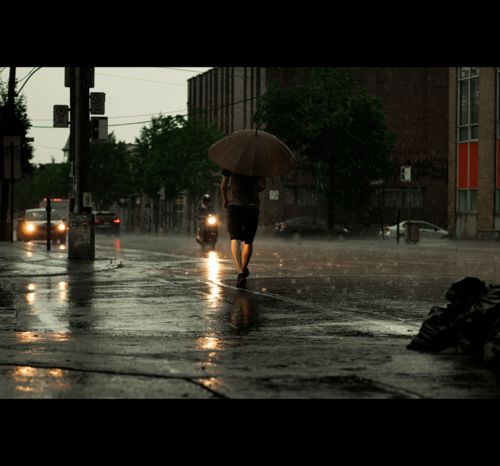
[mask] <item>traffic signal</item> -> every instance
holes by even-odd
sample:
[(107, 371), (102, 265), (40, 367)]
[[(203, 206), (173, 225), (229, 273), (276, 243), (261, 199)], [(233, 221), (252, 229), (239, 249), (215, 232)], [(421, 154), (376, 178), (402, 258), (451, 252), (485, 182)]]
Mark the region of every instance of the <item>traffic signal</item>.
[(69, 107), (66, 105), (53, 105), (53, 127), (68, 127), (69, 113)]
[(91, 117), (91, 128), (90, 135), (92, 141), (98, 141), (107, 140), (108, 136), (108, 117)]

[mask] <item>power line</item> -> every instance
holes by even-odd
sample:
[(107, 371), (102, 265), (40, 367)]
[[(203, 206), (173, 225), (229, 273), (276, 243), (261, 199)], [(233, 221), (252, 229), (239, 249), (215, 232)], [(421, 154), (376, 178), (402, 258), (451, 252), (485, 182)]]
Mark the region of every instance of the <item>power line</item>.
[[(146, 114), (129, 115), (123, 116), (118, 116), (108, 117), (108, 119), (114, 119), (133, 118), (150, 116), (152, 117), (157, 115), (166, 114), (172, 114), (181, 112), (185, 112), (187, 110), (184, 108), (182, 109), (174, 110), (167, 112), (150, 113)], [(37, 119), (31, 118), (30, 121), (52, 121), (52, 119), (51, 118)]]
[[(204, 72), (204, 71), (189, 69), (182, 68), (168, 67), (160, 67), (160, 69), (165, 69), (174, 70), (183, 71), (187, 72), (200, 74)], [(208, 67), (209, 69), (213, 69), (213, 67)], [(206, 71), (208, 71), (207, 69)]]
[(185, 84), (177, 83), (161, 81), (152, 80), (141, 78), (128, 77), (106, 73), (97, 72), (94, 74), (104, 76), (113, 77), (121, 79), (125, 79), (139, 81), (151, 82), (154, 83), (166, 85), (172, 85), (185, 87), (187, 85)]

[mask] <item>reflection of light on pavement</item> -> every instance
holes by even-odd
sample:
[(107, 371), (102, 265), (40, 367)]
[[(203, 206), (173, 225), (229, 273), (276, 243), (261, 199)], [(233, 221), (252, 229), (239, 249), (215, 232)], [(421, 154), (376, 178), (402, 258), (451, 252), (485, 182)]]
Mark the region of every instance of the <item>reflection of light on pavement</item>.
[[(208, 335), (198, 338), (195, 342), (196, 348), (202, 351), (206, 351), (206, 353), (202, 355), (202, 359), (200, 364), (203, 370), (214, 368), (220, 351), (223, 347), (223, 340), (212, 335)], [(207, 387), (215, 390), (221, 383), (220, 378), (212, 377), (207, 379), (203, 379), (201, 383)]]
[(33, 255), (33, 250), (34, 246), (32, 242), (31, 241), (27, 243), (25, 243), (25, 244), (28, 250), (26, 254), (27, 254), (27, 257), (31, 258)]
[(211, 281), (217, 281), (219, 278), (220, 268), (220, 264), (218, 258), (217, 252), (213, 251), (210, 251), (207, 258), (207, 266), (208, 270), (207, 271), (208, 279)]
[[(215, 282), (219, 281), (220, 268), (220, 264), (217, 252), (213, 251), (210, 251), (207, 258), (207, 277), (210, 282)], [(210, 302), (213, 303), (218, 299), (221, 293), (221, 287), (213, 283), (212, 283), (210, 287)]]
[(201, 380), (201, 384), (207, 388), (212, 390), (217, 391), (222, 384), (220, 379), (215, 377), (211, 377), (209, 378)]
[(117, 257), (118, 256), (120, 256), (121, 242), (121, 241), (119, 238), (115, 239), (114, 244), (114, 245)]
[(16, 390), (20, 392), (42, 393), (49, 392), (54, 389), (59, 390), (63, 389), (66, 390), (72, 386), (69, 381), (65, 379), (65, 372), (60, 369), (49, 369), (51, 370), (22, 366), (18, 366), (11, 370), (10, 375), (16, 384)]
[(38, 341), (42, 338), (45, 340), (56, 342), (64, 342), (69, 340), (70, 336), (68, 333), (61, 332), (51, 333), (28, 331), (22, 332), (16, 332), (16, 338), (19, 343), (32, 343)]
[(203, 350), (216, 350), (221, 349), (222, 345), (222, 340), (216, 337), (208, 336), (204, 336), (206, 337), (201, 337), (196, 340), (196, 345), (198, 349)]
[(64, 281), (62, 281), (58, 283), (59, 292), (58, 297), (60, 303), (65, 303), (67, 300), (67, 295), (68, 283)]
[(32, 283), (29, 283), (27, 287), (27, 291), (25, 295), (26, 302), (31, 305), (35, 303), (36, 297), (36, 292), (35, 294), (36, 289), (36, 285)]
[(59, 246), (59, 250), (63, 251), (66, 250), (66, 245), (64, 244), (60, 244)]

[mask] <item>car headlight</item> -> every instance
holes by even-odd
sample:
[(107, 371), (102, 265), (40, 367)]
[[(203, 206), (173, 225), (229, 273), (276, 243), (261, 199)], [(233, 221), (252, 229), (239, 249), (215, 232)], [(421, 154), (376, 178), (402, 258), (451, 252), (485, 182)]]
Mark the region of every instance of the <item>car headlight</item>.
[(27, 233), (33, 233), (35, 230), (36, 229), (34, 224), (30, 223), (27, 223), (24, 228)]
[(215, 225), (217, 222), (216, 218), (212, 216), (211, 216), (207, 218), (207, 223), (210, 225)]
[(61, 232), (65, 231), (66, 228), (64, 224), (59, 224), (57, 227), (57, 229)]

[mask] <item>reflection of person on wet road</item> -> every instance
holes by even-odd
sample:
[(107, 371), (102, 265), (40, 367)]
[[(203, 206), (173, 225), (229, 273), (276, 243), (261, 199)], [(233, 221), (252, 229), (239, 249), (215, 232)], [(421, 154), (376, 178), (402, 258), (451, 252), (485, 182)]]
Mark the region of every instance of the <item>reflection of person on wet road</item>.
[[(228, 227), (231, 243), (231, 251), (236, 267), (238, 276), (236, 286), (243, 289), (246, 285), (246, 279), (250, 273), (248, 267), (253, 251), (253, 243), (257, 228), (259, 216), (259, 208), (260, 204), (259, 193), (267, 188), (265, 178), (246, 176), (233, 173), (223, 168), (222, 172), (221, 191), (224, 207), (228, 208)], [(228, 189), (229, 181), (231, 184), (231, 195), (228, 199)]]
[(234, 297), (232, 309), (229, 322), (232, 328), (232, 333), (240, 335), (246, 334), (253, 328), (258, 328), (260, 323), (257, 309), (252, 304), (252, 297), (250, 293), (243, 293), (237, 292)]

